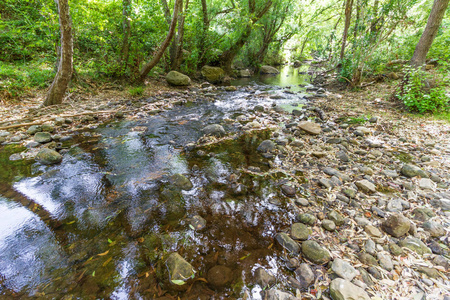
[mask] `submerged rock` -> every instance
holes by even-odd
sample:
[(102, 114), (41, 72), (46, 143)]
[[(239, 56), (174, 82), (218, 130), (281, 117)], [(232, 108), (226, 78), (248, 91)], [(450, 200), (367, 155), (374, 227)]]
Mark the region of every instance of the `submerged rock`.
[(217, 265), (213, 267), (208, 271), (207, 276), (208, 283), (216, 287), (222, 287), (226, 285), (232, 281), (232, 270), (229, 268), (225, 266), (221, 265)]
[(271, 152), (275, 150), (276, 149), (276, 145), (273, 141), (269, 140), (265, 140), (257, 147), (257, 151), (264, 153)]
[(190, 264), (182, 257), (176, 252), (170, 254), (166, 261), (166, 265), (168, 269), (170, 277), (170, 280), (173, 284), (182, 285), (188, 280), (194, 278), (195, 272), (191, 264)]
[(260, 285), (263, 289), (271, 286), (276, 283), (276, 278), (264, 269), (263, 268), (259, 268), (255, 271), (255, 275), (254, 275), (256, 283)]
[(169, 178), (169, 182), (173, 185), (183, 190), (189, 190), (193, 188), (193, 185), (191, 181), (185, 176), (181, 174), (174, 174)]

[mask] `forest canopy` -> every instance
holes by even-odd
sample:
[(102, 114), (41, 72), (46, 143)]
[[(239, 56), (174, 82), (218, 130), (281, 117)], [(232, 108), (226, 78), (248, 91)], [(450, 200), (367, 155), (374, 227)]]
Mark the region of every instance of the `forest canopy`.
[[(358, 86), (367, 76), (385, 76), (401, 67), (396, 63), (409, 61), (423, 32), (433, 5), (433, 1), (401, 0), (244, 0), (149, 0), (70, 0), (69, 4), (73, 38), (73, 76), (95, 80), (120, 79), (132, 82), (139, 77), (145, 78), (143, 67), (150, 63), (166, 40), (167, 46), (148, 72), (151, 77), (174, 69), (193, 76), (205, 65), (222, 66), (230, 76), (237, 69), (256, 69), (265, 64), (274, 65), (311, 59), (327, 62), (327, 68), (337, 67), (339, 80)], [(5, 0), (0, 3), (0, 91), (5, 96), (16, 97), (29, 90), (49, 87), (58, 67), (61, 42), (58, 18), (58, 8), (53, 0)], [(443, 71), (448, 70), (450, 55), (450, 15), (448, 7), (427, 57)]]

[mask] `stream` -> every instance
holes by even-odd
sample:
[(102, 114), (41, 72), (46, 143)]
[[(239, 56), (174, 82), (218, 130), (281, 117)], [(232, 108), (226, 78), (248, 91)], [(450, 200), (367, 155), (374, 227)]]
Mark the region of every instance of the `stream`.
[[(251, 119), (256, 106), (269, 109), (275, 105), (289, 112), (302, 106), (306, 101), (307, 70), (284, 67), (279, 75), (242, 79), (231, 82), (238, 90), (227, 92), (221, 89), (206, 91), (215, 101), (207, 101), (197, 93), (188, 101), (152, 116), (133, 120), (118, 120), (87, 130), (75, 131), (63, 143), (63, 161), (58, 165), (45, 166), (32, 161), (8, 161), (9, 155), (25, 150), (12, 144), (0, 148), (0, 228), (0, 295), (6, 297), (50, 299), (224, 299), (239, 299), (246, 294), (258, 300), (261, 289), (253, 279), (255, 270), (261, 267), (275, 275), (280, 283), (286, 276), (283, 264), (285, 257), (282, 249), (274, 240), (274, 235), (292, 222), (294, 215), (291, 201), (279, 192), (286, 174), (263, 175), (268, 169), (268, 160), (255, 150), (261, 142), (271, 137), (272, 132), (268, 129), (243, 132), (240, 123), (226, 120)], [(179, 253), (195, 270), (195, 278), (183, 285), (171, 284), (165, 260), (173, 252)], [(227, 134), (237, 136), (219, 143), (194, 148), (189, 146), (203, 136), (202, 128), (211, 124), (222, 124)], [(230, 271), (226, 279), (209, 281), (208, 271), (219, 264)]]

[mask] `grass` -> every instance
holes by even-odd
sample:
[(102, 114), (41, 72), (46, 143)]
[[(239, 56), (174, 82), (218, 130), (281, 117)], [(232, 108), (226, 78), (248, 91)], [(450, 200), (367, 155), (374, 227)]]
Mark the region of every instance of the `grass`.
[(131, 87), (128, 91), (130, 95), (134, 97), (135, 96), (140, 96), (142, 95), (144, 91), (144, 87), (142, 86), (138, 86), (136, 87)]
[(449, 124), (450, 122), (450, 111), (446, 111), (444, 112), (439, 112), (434, 114), (433, 117), (434, 119), (439, 120), (443, 120), (448, 122)]

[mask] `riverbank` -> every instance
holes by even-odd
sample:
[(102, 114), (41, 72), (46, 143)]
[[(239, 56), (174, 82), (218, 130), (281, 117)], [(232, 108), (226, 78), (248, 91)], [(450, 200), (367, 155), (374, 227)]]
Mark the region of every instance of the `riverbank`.
[[(8, 129), (9, 134), (2, 133), (3, 142), (28, 146), (30, 156), (14, 153), (11, 162), (30, 159), (43, 147), (57, 149), (62, 155), (62, 167), (34, 167), (39, 182), (20, 178), (15, 188), (41, 205), (39, 211), (50, 210), (48, 215), (61, 220), (64, 231), (78, 235), (70, 226), (91, 224), (78, 215), (103, 210), (110, 219), (126, 226), (109, 225), (91, 239), (67, 245), (67, 257), (76, 264), (73, 278), (67, 282), (37, 287), (38, 293), (58, 296), (58, 287), (75, 296), (88, 296), (74, 286), (80, 284), (96, 298), (111, 295), (110, 286), (135, 280), (134, 294), (157, 299), (186, 298), (208, 295), (219, 297), (251, 299), (272, 299), (319, 298), (348, 299), (349, 295), (360, 295), (360, 299), (442, 299), (450, 293), (448, 287), (450, 128), (448, 123), (427, 118), (414, 118), (404, 113), (389, 97), (395, 83), (381, 83), (357, 92), (340, 91), (326, 87), (310, 86), (306, 105), (300, 96), (288, 108), (278, 103), (301, 94), (286, 87), (277, 90), (274, 95), (270, 89), (247, 86), (233, 88), (195, 85), (187, 89), (173, 89), (161, 81), (151, 83), (141, 96), (131, 100), (125, 92), (106, 92), (98, 96), (75, 97), (60, 107), (39, 109), (40, 100), (3, 110), (1, 118), (10, 118), (0, 126), (14, 126), (14, 122), (35, 124)], [(136, 273), (114, 284), (107, 281), (108, 275), (117, 270), (102, 271), (111, 255), (116, 260), (131, 241), (138, 251), (150, 252), (143, 267), (134, 266)], [(169, 281), (164, 264), (169, 253), (176, 251), (195, 273), (194, 278), (179, 287)], [(73, 199), (81, 213), (72, 215), (65, 211), (61, 216), (42, 205), (34, 195), (48, 193), (47, 188), (59, 195), (63, 202)], [(205, 109), (203, 114), (194, 114), (208, 104), (219, 111), (237, 99), (242, 103), (249, 101), (252, 106), (239, 112), (233, 111), (220, 118)], [(149, 232), (148, 221), (138, 221), (152, 215), (161, 231)], [(172, 169), (184, 176), (167, 179), (161, 161)], [(35, 142), (35, 130), (49, 132), (50, 141)], [(62, 181), (60, 185), (79, 192), (63, 194), (54, 182)], [(166, 206), (174, 199), (183, 199), (183, 207)], [(89, 193), (91, 182), (107, 188)], [(197, 131), (207, 135), (193, 141), (182, 137), (197, 138)], [(75, 136), (67, 147), (65, 136)], [(113, 214), (125, 208), (128, 215)], [(134, 195), (146, 192), (145, 197), (134, 199)], [(118, 121), (103, 128), (103, 122)], [(85, 204), (91, 196), (98, 200)], [(111, 242), (100, 244), (100, 237)], [(99, 244), (94, 251), (89, 243)], [(149, 159), (148, 152), (159, 158)], [(55, 204), (59, 200), (49, 193)], [(183, 186), (182, 192), (172, 187)], [(118, 234), (124, 227), (127, 234)], [(85, 165), (94, 160), (95, 166)]]

